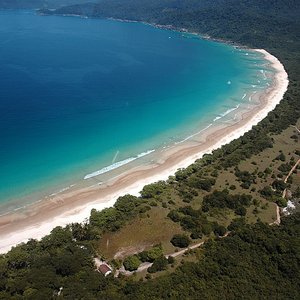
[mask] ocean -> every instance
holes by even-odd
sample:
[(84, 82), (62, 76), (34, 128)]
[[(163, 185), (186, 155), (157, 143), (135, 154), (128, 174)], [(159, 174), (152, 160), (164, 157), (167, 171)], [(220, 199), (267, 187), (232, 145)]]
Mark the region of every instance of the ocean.
[(196, 133), (217, 123), (230, 121), (234, 116), (235, 110), (241, 106), (253, 105), (252, 94), (267, 88), (271, 83), (270, 75), (274, 71), (269, 68), (261, 54), (222, 43), (201, 39), (195, 35), (156, 28), (145, 24), (75, 17), (41, 16), (32, 11), (1, 10), (0, 15), (0, 162), (1, 169), (0, 192), (0, 215), (74, 187), (100, 184), (108, 178), (111, 171), (118, 172), (122, 166), (130, 166), (131, 162), (149, 163), (155, 152), (193, 138)]

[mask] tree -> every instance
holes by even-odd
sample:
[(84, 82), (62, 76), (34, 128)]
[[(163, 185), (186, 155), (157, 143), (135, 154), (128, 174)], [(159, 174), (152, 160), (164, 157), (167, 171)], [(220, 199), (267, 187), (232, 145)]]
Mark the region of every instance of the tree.
[(285, 155), (281, 152), (276, 158), (276, 160), (281, 160), (283, 163), (286, 159)]
[(102, 230), (108, 230), (115, 231), (117, 230), (121, 227), (122, 223), (122, 219), (120, 214), (115, 208), (111, 207), (112, 208), (106, 208), (101, 211), (97, 211), (96, 209), (92, 209), (91, 211), (90, 220), (90, 224), (93, 226), (97, 227)]
[(202, 238), (202, 233), (200, 229), (197, 229), (193, 230), (190, 236), (192, 239), (198, 239)]
[(168, 263), (170, 264), (174, 264), (175, 262), (175, 258), (174, 257), (170, 255), (171, 256), (168, 256), (167, 260), (168, 258)]
[(267, 199), (271, 198), (274, 194), (274, 192), (270, 186), (265, 186), (260, 192), (263, 197)]
[(141, 262), (138, 256), (136, 255), (132, 255), (134, 256), (130, 256), (126, 258), (125, 259), (123, 263), (125, 269), (129, 271), (133, 271), (137, 270), (139, 266), (141, 263)]
[(232, 220), (231, 224), (228, 226), (228, 230), (230, 231), (234, 231), (240, 228), (246, 224), (245, 219), (243, 218), (238, 218), (233, 220)]
[(159, 181), (159, 182), (151, 184), (144, 186), (143, 190), (141, 192), (141, 196), (144, 198), (153, 198), (158, 195), (162, 193), (166, 187), (166, 183), (163, 181)]
[(30, 263), (30, 252), (29, 254), (26, 250), (25, 252), (20, 246), (18, 247), (13, 247), (8, 256), (7, 257), (7, 264), (10, 269), (19, 269), (26, 268)]
[(153, 273), (167, 269), (168, 263), (168, 259), (163, 256), (159, 256), (161, 257), (156, 258), (153, 263), (151, 267), (150, 266), (147, 270), (149, 273)]
[(170, 242), (174, 245), (173, 246), (177, 247), (184, 248), (188, 247), (191, 241), (190, 240), (185, 234), (175, 234), (172, 238)]
[(226, 229), (225, 227), (221, 225), (217, 225), (214, 230), (214, 233), (218, 236), (223, 236), (225, 235), (227, 230)]
[(241, 216), (245, 216), (247, 212), (246, 208), (242, 206), (240, 206), (236, 208), (235, 212), (236, 214)]
[(137, 197), (127, 194), (127, 195), (120, 197), (119, 197), (114, 205), (115, 208), (119, 211), (123, 213), (129, 214), (133, 214), (135, 208), (139, 200)]
[(68, 227), (64, 228), (57, 226), (51, 232), (51, 234), (43, 238), (42, 239), (42, 243), (43, 247), (47, 247), (52, 248), (59, 247), (63, 245), (72, 241), (72, 235), (71, 231)]
[(280, 197), (277, 197), (274, 199), (276, 204), (281, 207), (286, 207), (287, 205), (287, 200), (279, 196)]
[(285, 182), (281, 180), (277, 180), (277, 179), (273, 181), (272, 186), (275, 189), (281, 191), (283, 191), (286, 187), (287, 186)]
[(172, 210), (168, 213), (167, 217), (168, 217), (174, 222), (178, 222), (182, 219), (181, 218), (179, 214), (176, 210)]
[(158, 245), (156, 246), (151, 249), (147, 251), (147, 261), (151, 262), (155, 261), (155, 260), (163, 255), (163, 251), (161, 245)]

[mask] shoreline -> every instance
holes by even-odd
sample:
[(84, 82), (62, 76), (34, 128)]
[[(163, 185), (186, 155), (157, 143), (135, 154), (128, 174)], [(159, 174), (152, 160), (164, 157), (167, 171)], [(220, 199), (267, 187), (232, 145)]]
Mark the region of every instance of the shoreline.
[(68, 191), (65, 193), (57, 195), (50, 199), (31, 205), (29, 209), (22, 212), (13, 212), (0, 217), (0, 253), (4, 253), (17, 244), (26, 241), (31, 238), (39, 239), (48, 234), (56, 226), (63, 226), (73, 222), (82, 222), (89, 217), (90, 211), (93, 207), (99, 210), (113, 205), (119, 196), (129, 193), (137, 196), (144, 186), (159, 180), (166, 180), (169, 176), (174, 174), (178, 168), (185, 168), (193, 163), (197, 159), (201, 158), (205, 153), (209, 153), (225, 144), (229, 143), (233, 140), (241, 136), (267, 116), (283, 98), (288, 86), (288, 76), (283, 66), (278, 59), (263, 49), (250, 49), (264, 55), (264, 58), (269, 61), (270, 65), (275, 71), (272, 87), (266, 89), (259, 98), (260, 104), (251, 108), (250, 110), (242, 112), (239, 120), (233, 124), (223, 125), (217, 126), (206, 132), (206, 136), (201, 135), (201, 143), (194, 143), (190, 141), (186, 144), (166, 150), (158, 163), (142, 167), (136, 167), (116, 177), (106, 184), (99, 186), (84, 188), (79, 191)]

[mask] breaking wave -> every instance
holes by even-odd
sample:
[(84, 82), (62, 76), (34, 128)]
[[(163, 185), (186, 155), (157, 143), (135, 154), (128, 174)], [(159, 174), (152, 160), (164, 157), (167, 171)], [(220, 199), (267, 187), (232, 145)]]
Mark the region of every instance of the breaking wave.
[(111, 165), (105, 167), (92, 173), (88, 174), (84, 177), (84, 180), (89, 179), (96, 176), (103, 174), (118, 168), (129, 163), (133, 161), (149, 154), (155, 151), (156, 150), (149, 150), (145, 152), (143, 152), (134, 157), (131, 157), (121, 161), (115, 163)]

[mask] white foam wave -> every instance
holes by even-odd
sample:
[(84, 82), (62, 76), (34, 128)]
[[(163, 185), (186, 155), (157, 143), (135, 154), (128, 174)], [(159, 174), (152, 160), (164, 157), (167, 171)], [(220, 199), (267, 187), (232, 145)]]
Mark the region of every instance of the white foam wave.
[[(240, 104), (238, 104), (238, 105), (234, 107), (229, 109), (223, 113), (222, 113), (216, 117), (215, 117), (213, 121), (214, 121), (214, 122), (227, 115), (233, 111), (234, 111), (239, 108)], [(244, 97), (243, 98), (244, 100)]]
[(242, 98), (242, 100), (248, 95), (245, 93)]
[(256, 91), (254, 91), (250, 97), (249, 95), (249, 102), (253, 101), (252, 100), (252, 97), (258, 92)]
[(141, 153), (134, 157), (131, 157), (127, 159), (117, 162), (111, 165), (105, 167), (92, 173), (88, 174), (84, 177), (84, 180), (100, 175), (108, 172), (120, 167), (129, 163), (133, 161), (149, 154), (155, 151), (156, 150), (148, 150), (148, 151)]
[(183, 160), (165, 169), (154, 175), (145, 175), (133, 181), (125, 187), (120, 187), (116, 186), (113, 193), (107, 193), (103, 196), (99, 195), (96, 200), (87, 203), (83, 203), (82, 206), (77, 205), (65, 211), (62, 210), (60, 214), (52, 218), (44, 217), (42, 221), (39, 219), (33, 219), (33, 225), (28, 225), (26, 219), (20, 223), (21, 227), (17, 229), (8, 225), (7, 230), (1, 235), (0, 242), (0, 253), (5, 253), (18, 243), (27, 242), (29, 238), (41, 239), (45, 235), (50, 233), (55, 226), (64, 226), (71, 223), (78, 222), (85, 222), (89, 216), (92, 208), (99, 210), (112, 206), (118, 197), (125, 194), (139, 195), (139, 193), (145, 185), (161, 180), (167, 180), (169, 176), (174, 174), (179, 168), (185, 168), (193, 163), (197, 159), (201, 158), (205, 153), (209, 153), (218, 148), (241, 136), (249, 130), (266, 116), (281, 100), (288, 87), (288, 76), (283, 66), (278, 59), (264, 50), (256, 50), (256, 51), (262, 53), (267, 60), (269, 60), (273, 68), (278, 71), (275, 73), (276, 85), (270, 92), (266, 100), (267, 104), (259, 111), (255, 114), (243, 125), (239, 128), (229, 132), (220, 139), (214, 144), (204, 150), (193, 155), (189, 155)]
[(263, 75), (264, 76), (264, 80), (268, 79), (267, 78), (267, 77), (264, 70), (260, 70), (260, 71)]
[(222, 118), (223, 117), (219, 115), (213, 119), (213, 123), (214, 122)]
[(198, 132), (189, 136), (182, 140), (178, 142), (175, 142), (176, 145), (184, 142), (188, 140), (201, 133), (209, 128), (214, 124), (212, 123), (210, 123), (210, 124)]
[(89, 188), (92, 188), (101, 186), (103, 183), (104, 182), (99, 181), (101, 182), (97, 182), (96, 184), (89, 186)]
[(76, 185), (74, 184), (71, 185), (67, 187), (63, 188), (57, 192), (53, 193), (48, 196), (52, 197), (50, 196), (55, 196), (61, 193), (70, 189)]

